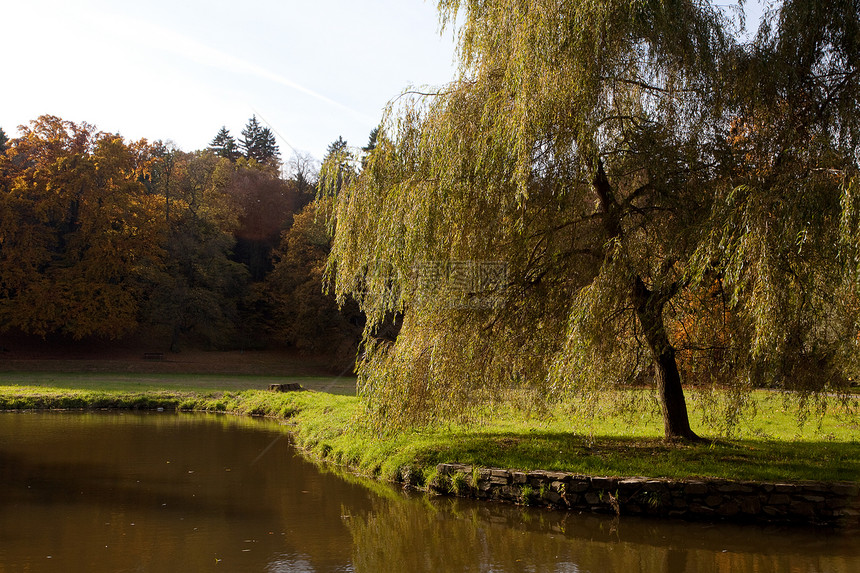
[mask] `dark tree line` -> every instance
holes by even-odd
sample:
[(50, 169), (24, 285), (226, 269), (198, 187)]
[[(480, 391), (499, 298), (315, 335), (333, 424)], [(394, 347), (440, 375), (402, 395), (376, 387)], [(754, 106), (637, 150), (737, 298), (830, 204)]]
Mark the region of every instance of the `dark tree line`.
[(288, 346), (320, 354), (337, 353), (340, 364), (354, 360), (360, 320), (340, 312), (332, 300), (323, 295), (322, 274), (330, 242), (316, 198), (316, 173), (309, 158), (297, 158), (293, 176), (283, 179), (279, 173), (280, 155), (270, 131), (251, 118), (238, 145), (223, 128), (206, 151), (185, 152), (163, 142), (129, 142), (87, 124), (76, 124), (51, 116), (43, 116), (22, 129), (20, 137), (8, 139), (0, 133), (0, 335), (22, 334), (73, 340), (139, 338), (166, 349)]

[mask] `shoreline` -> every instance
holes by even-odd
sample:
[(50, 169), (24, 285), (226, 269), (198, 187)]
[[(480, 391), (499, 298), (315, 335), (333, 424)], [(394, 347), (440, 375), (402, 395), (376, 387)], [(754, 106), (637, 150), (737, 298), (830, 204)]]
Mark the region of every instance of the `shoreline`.
[(780, 483), (732, 480), (715, 478), (675, 479), (642, 477), (594, 476), (539, 470), (523, 471), (476, 467), (463, 464), (450, 463), (438, 465), (436, 481), (429, 486), (431, 491), (464, 497), (546, 507), (551, 509), (630, 516), (683, 519), (693, 521), (721, 521), (741, 523), (822, 525), (853, 529), (860, 527), (860, 485), (850, 482), (818, 482)]
[(280, 392), (258, 391), (201, 395), (192, 391), (148, 391), (133, 393), (59, 390), (52, 393), (46, 389), (14, 396), (8, 392), (0, 393), (0, 411), (21, 410), (81, 410), (94, 409), (157, 410), (226, 413), (291, 421), (290, 433), (300, 450), (322, 462), (335, 464), (357, 475), (435, 494), (542, 507), (575, 512), (690, 520), (767, 524), (821, 525), (852, 530), (860, 527), (860, 485), (859, 481), (765, 480), (743, 480), (699, 476), (683, 478), (602, 475), (537, 469), (523, 470), (416, 459), (385, 468), (380, 464), (362, 467), (360, 458), (344, 450), (337, 440), (320, 436), (319, 419), (303, 420), (303, 415), (314, 408), (323, 411), (327, 435), (342, 435), (350, 414), (333, 415), (343, 397), (316, 392)]

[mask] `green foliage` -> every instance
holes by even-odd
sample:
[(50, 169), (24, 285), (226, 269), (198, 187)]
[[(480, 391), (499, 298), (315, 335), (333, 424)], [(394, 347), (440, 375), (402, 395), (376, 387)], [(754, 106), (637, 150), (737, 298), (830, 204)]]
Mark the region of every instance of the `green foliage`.
[(459, 495), (463, 494), (466, 490), (467, 485), (465, 475), (459, 472), (456, 472), (450, 477), (449, 492), (455, 495)]
[(524, 505), (531, 505), (539, 498), (540, 494), (533, 489), (530, 485), (527, 484), (520, 487), (520, 503)]
[[(576, 394), (589, 409), (609, 386), (654, 384), (667, 436), (693, 438), (681, 382), (731, 387), (732, 404), (708, 420), (714, 430), (731, 425), (744, 411), (745, 396), (756, 386), (768, 385), (805, 392), (844, 391), (857, 368), (858, 345), (856, 212), (853, 181), (857, 170), (858, 15), (847, 1), (832, 12), (810, 0), (787, 1), (750, 44), (742, 43), (721, 11), (710, 3), (633, 1), (563, 2), (509, 0), (487, 4), (449, 0), (439, 2), (443, 22), (460, 22), (460, 78), (431, 97), (399, 99), (389, 112), (359, 176), (327, 180), (337, 192), (336, 233), (328, 266), (339, 302), (354, 297), (368, 318), (359, 384), (371, 420), (382, 429), (477, 417), (485, 404), (513, 397), (535, 409)], [(393, 312), (404, 315), (402, 331), (394, 343), (376, 340), (379, 327)], [(505, 268), (490, 281), (487, 262)], [(800, 24), (808, 14), (821, 28)]]

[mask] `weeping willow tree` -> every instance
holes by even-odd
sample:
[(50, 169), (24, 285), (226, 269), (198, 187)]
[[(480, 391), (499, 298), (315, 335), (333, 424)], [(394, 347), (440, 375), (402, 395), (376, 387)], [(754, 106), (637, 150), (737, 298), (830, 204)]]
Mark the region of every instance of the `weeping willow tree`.
[[(857, 355), (857, 107), (857, 2), (825, 10), (812, 1), (791, 1), (769, 14), (754, 41), (742, 45), (728, 16), (710, 3), (680, 0), (516, 0), (480, 1), (440, 0), (442, 24), (459, 23), (459, 78), (432, 96), (400, 98), (391, 106), (362, 172), (338, 189), (335, 236), (328, 269), (338, 298), (355, 297), (368, 317), (358, 387), (374, 420), (392, 426), (422, 424), (475, 411), (481, 405), (511, 394), (544, 398), (597, 395), (605, 388), (651, 380), (660, 404), (667, 438), (698, 439), (690, 426), (682, 382), (732, 387), (739, 402), (747, 389), (765, 382), (811, 391), (847, 386), (852, 357)], [(394, 315), (402, 316), (402, 328), (395, 342), (378, 337), (379, 328)], [(819, 27), (801, 25), (812, 15)]]

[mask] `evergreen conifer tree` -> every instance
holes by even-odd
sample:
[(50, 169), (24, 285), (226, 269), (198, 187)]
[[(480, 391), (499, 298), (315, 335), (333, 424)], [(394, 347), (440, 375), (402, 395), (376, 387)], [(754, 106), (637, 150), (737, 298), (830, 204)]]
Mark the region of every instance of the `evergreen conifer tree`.
[(239, 146), (243, 156), (249, 159), (257, 159), (257, 147), (260, 140), (260, 135), (263, 129), (254, 115), (249, 120), (242, 132), (242, 137), (239, 141)]
[(274, 135), (270, 128), (265, 127), (260, 131), (259, 140), (257, 143), (257, 161), (266, 164), (276, 166), (280, 166), (280, 152)]
[(222, 127), (210, 143), (209, 148), (216, 155), (227, 158), (232, 161), (236, 159), (239, 155), (236, 141), (225, 126)]
[(253, 159), (259, 163), (274, 166), (276, 167), (280, 165), (280, 152), (273, 133), (270, 128), (262, 126), (254, 115), (248, 122), (242, 133), (242, 137), (239, 141), (239, 146), (244, 157), (248, 159)]

